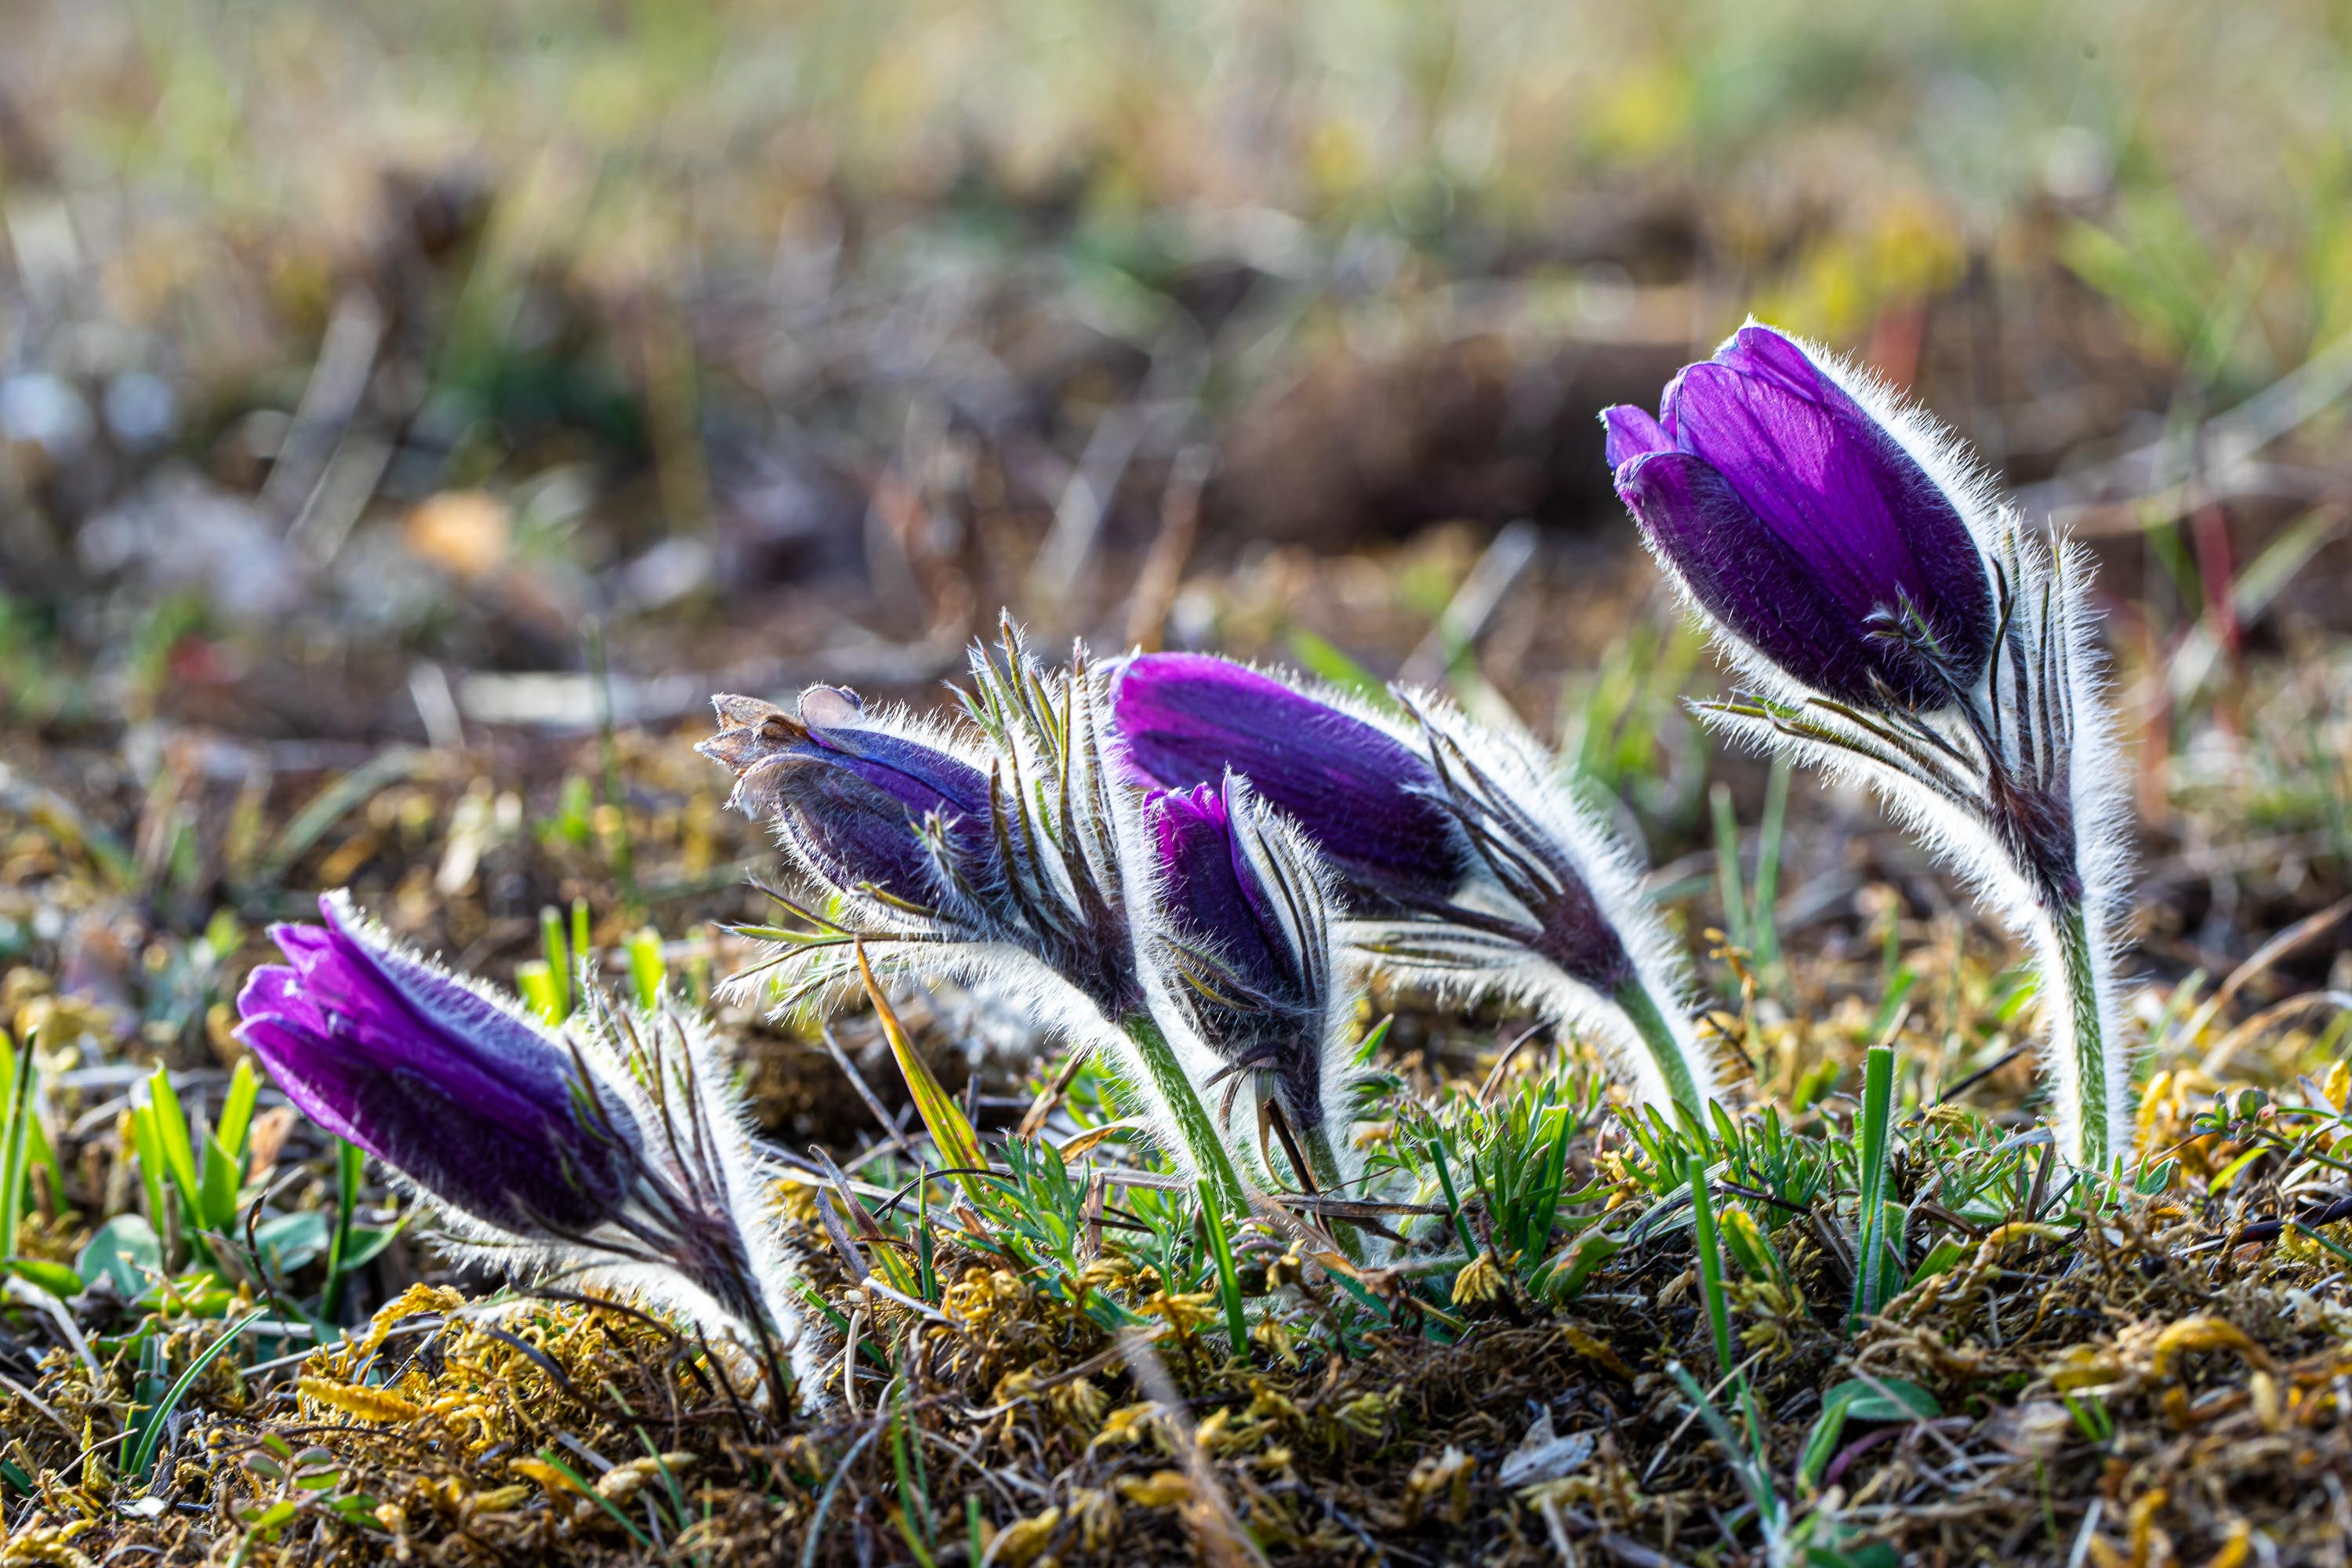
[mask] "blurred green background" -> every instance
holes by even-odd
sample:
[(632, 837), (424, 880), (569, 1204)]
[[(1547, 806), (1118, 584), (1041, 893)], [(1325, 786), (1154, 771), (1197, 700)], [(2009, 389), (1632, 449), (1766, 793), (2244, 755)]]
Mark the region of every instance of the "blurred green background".
[[(1705, 850), (1707, 779), (1727, 778), (1751, 817), (1762, 775), (1706, 752), (1675, 700), (1713, 678), (1639, 552), (1601, 466), (1597, 410), (1657, 389), (1750, 312), (1857, 354), (1955, 424), (2020, 496), (2096, 548), (2152, 856), (2152, 952), (2214, 963), (2336, 888), (2352, 838), (2344, 391), (2352, 382), (2352, 7), (2325, 5), (1393, 4), (248, 4), (13, 0), (0, 65), (0, 748), (16, 779), (85, 805), (194, 919), (268, 858), (258, 827), (394, 745), (466, 758), (411, 816), (422, 835), (477, 773), (555, 822), (583, 821), (585, 778), (686, 836), (682, 877), (721, 876), (711, 779), (662, 773), (714, 688), (778, 695), (819, 678), (897, 695), (931, 692), (1003, 605), (1051, 638), (1206, 646), (1303, 662), (1340, 679), (1448, 681), (1472, 707), (1510, 706), (1616, 788), (1660, 861)], [(414, 884), (395, 821), (382, 846), (311, 867), (296, 845), (272, 876)], [(520, 873), (482, 895), (522, 942), (539, 900), (610, 879), (586, 859), (557, 885)]]

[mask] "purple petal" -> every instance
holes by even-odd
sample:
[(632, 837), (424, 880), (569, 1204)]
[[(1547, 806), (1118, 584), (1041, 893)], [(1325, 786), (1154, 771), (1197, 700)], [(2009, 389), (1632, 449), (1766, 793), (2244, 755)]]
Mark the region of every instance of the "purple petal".
[(1245, 775), (1261, 797), (1297, 821), (1333, 866), (1360, 891), (1396, 903), (1421, 905), (1450, 899), (1466, 872), (1465, 851), (1458, 830), (1444, 808), (1422, 793), (1438, 788), (1435, 774), (1418, 755), (1375, 727), (1233, 662), (1202, 654), (1154, 654), (1129, 660), (1119, 677), (1114, 699), (1115, 722), (1127, 741), (1129, 766), (1145, 780), (1174, 789), (1220, 782), (1228, 769)]
[(356, 1007), (371, 1007), (388, 1030), (395, 1022), (381, 1009), (386, 998), (405, 1011), (415, 1026), (406, 1037), (428, 1050), (446, 1042), (463, 1042), (448, 1055), (447, 1070), (461, 1073), (478, 1070), (498, 1086), (485, 1092), (516, 1094), (541, 1105), (566, 1101), (574, 1069), (567, 1051), (551, 1041), (533, 1021), (499, 1005), (363, 927), (340, 900), (321, 899), (341, 970), (320, 965), (305, 974), (306, 989), (323, 996), (346, 995)]
[(1221, 786), (1202, 784), (1189, 790), (1156, 791), (1146, 803), (1163, 873), (1163, 897), (1181, 931), (1208, 942), (1260, 996), (1276, 997), (1296, 988), (1296, 970), (1275, 921), (1266, 892), (1234, 836), (1226, 796)]
[(833, 884), (848, 889), (869, 883), (897, 897), (922, 903), (936, 896), (937, 872), (919, 829), (933, 817), (944, 824), (950, 847), (975, 861), (969, 880), (990, 881), (983, 865), (994, 858), (988, 777), (950, 752), (861, 723), (862, 709), (853, 692), (814, 686), (803, 693), (797, 717), (753, 699), (716, 699), (724, 729), (698, 748), (733, 769), (739, 777), (732, 803), (760, 818), (774, 818)]
[(1709, 613), (1768, 658), (1810, 687), (1854, 700), (1872, 701), (1874, 665), (1867, 631), (1843, 604), (1823, 590), (1817, 574), (1706, 462), (1686, 454), (1666, 453), (1640, 459), (1617, 475), (1618, 491), (1658, 551), (1672, 562), (1694, 596)]
[(524, 1019), (438, 973), (357, 924), (337, 900), (325, 900), (329, 929), (289, 927), (275, 934), (298, 966), (264, 966), (250, 976), (239, 998), (240, 1033), (289, 1097), (322, 1126), (365, 1149), (454, 1208), (500, 1227), (527, 1234), (587, 1229), (612, 1208), (626, 1182), (635, 1131), (616, 1106), (617, 1125), (593, 1130), (580, 1121), (570, 1050)]
[(1674, 449), (1673, 437), (1646, 411), (1632, 405), (1620, 405), (1603, 410), (1602, 417), (1606, 430), (1605, 459), (1613, 472), (1640, 456)]
[[(1612, 418), (1612, 452), (1620, 489), (1708, 609), (1793, 674), (1849, 700), (1876, 704), (1881, 679), (1913, 706), (1936, 707), (1949, 700), (1947, 679), (1968, 682), (1984, 668), (1995, 626), (1992, 599), (1983, 558), (1953, 501), (1907, 451), (1794, 342), (1765, 327), (1746, 327), (1711, 361), (1687, 366), (1666, 389), (1657, 432), (1717, 477), (1709, 483), (1678, 464), (1647, 472), (1665, 453), (1634, 449), (1654, 437), (1629, 418), (1623, 441)], [(1942, 665), (1885, 631), (1914, 616), (1926, 622)], [(1803, 598), (1779, 603), (1795, 575), (1810, 584)], [(1718, 525), (1729, 532), (1706, 543), (1694, 531)], [(1750, 560), (1768, 536), (1780, 548)], [(1739, 504), (1724, 505), (1720, 487)]]

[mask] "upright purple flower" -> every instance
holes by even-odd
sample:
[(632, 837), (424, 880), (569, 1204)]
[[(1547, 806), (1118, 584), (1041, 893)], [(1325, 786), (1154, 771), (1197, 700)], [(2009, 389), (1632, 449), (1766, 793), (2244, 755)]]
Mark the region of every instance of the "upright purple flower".
[(1912, 432), (1873, 416), (1843, 380), (1790, 340), (1764, 326), (1743, 327), (1710, 361), (1687, 366), (1665, 390), (1657, 418), (1633, 405), (1606, 410), (1607, 454), (1619, 489), (1654, 550), (1699, 605), (1749, 648), (1801, 685), (1860, 706), (1941, 707), (1981, 674), (1990, 656), (1997, 623), (1990, 570), (1960, 510), (1968, 500), (1931, 475), (1920, 453), (1936, 461), (1938, 447), (1906, 441)]
[(1220, 658), (1175, 653), (1135, 657), (1118, 674), (1112, 702), (1129, 767), (1146, 781), (1177, 790), (1244, 773), (1255, 793), (1286, 814), (1337, 872), (1356, 907), (1346, 938), (1378, 964), (1447, 990), (1528, 1001), (1558, 1025), (1584, 1027), (1646, 1100), (1702, 1113), (1718, 1085), (1677, 1005), (1679, 964), (1622, 849), (1561, 781), (1554, 761), (1526, 738), (1475, 724), (1432, 700), (1408, 700), (1409, 719), (1371, 710), (1329, 691), (1311, 692)]
[(1606, 410), (1607, 456), (1618, 488), (1654, 552), (1764, 693), (1701, 708), (1713, 720), (1753, 739), (1868, 780), (2034, 945), (2043, 971), (2059, 1135), (2072, 1159), (2101, 1170), (2128, 1149), (2135, 1123), (2114, 959), (2128, 907), (2124, 780), (2104, 699), (2084, 559), (2027, 530), (1948, 433), (1822, 352), (1753, 323), (1667, 386), (1657, 419), (1632, 406)]
[(1279, 1128), (1290, 1155), (1319, 1187), (1343, 1187), (1354, 1175), (1344, 1130), (1349, 1116), (1351, 991), (1336, 983), (1338, 963), (1330, 915), (1334, 897), (1312, 848), (1294, 826), (1258, 800), (1239, 774), (1228, 773), (1221, 784), (1148, 794), (1145, 811), (1160, 865), (1160, 937), (1202, 1041), (1224, 1062), (1227, 1073), (1266, 1081), (1283, 1115)]
[(551, 1031), (510, 1001), (429, 963), (360, 917), (340, 891), (320, 900), (324, 926), (278, 925), (271, 934), (291, 963), (256, 969), (239, 995), (240, 1036), (291, 1100), (322, 1127), (367, 1151), (433, 1204), (453, 1235), (503, 1267), (583, 1276), (663, 1302), (745, 1340), (772, 1367), (800, 1338), (786, 1257), (761, 1205), (761, 1186), (735, 1103), (699, 1033), (676, 1016), (625, 1016), (603, 1007), (571, 1038)]

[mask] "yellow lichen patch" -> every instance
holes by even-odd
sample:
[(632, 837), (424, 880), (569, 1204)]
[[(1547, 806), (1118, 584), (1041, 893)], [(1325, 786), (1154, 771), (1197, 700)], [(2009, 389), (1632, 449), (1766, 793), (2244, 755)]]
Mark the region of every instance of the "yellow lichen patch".
[(2153, 1348), (2150, 1370), (2155, 1378), (2169, 1376), (2172, 1363), (2179, 1354), (2200, 1351), (2232, 1350), (2251, 1365), (2267, 1373), (2275, 1369), (2269, 1353), (2232, 1323), (2213, 1315), (2199, 1315), (2168, 1326), (2158, 1335)]
[(1458, 1306), (1482, 1303), (1502, 1294), (1507, 1287), (1507, 1276), (1491, 1253), (1481, 1253), (1456, 1275), (1451, 1296), (1452, 1303)]
[(1438, 1454), (1423, 1458), (1408, 1477), (1406, 1486), (1406, 1519), (1409, 1527), (1433, 1512), (1449, 1523), (1458, 1525), (1467, 1519), (1471, 1498), (1471, 1482), (1476, 1460), (1458, 1447), (1450, 1444)]
[(588, 1496), (587, 1490), (563, 1470), (551, 1463), (534, 1458), (524, 1457), (510, 1459), (508, 1464), (509, 1470), (537, 1483), (543, 1491), (551, 1497), (561, 1494)]
[(992, 1561), (1008, 1568), (1025, 1568), (1042, 1553), (1050, 1542), (1062, 1519), (1062, 1509), (1050, 1506), (1040, 1513), (1016, 1521), (999, 1531), (988, 1551)]
[(1367, 1436), (1376, 1436), (1382, 1431), (1390, 1414), (1391, 1403), (1385, 1396), (1377, 1393), (1367, 1393), (1343, 1405), (1337, 1413), (1337, 1419), (1343, 1427)]
[(683, 1473), (696, 1462), (696, 1455), (680, 1451), (644, 1457), (616, 1465), (597, 1479), (594, 1489), (608, 1500), (621, 1502), (628, 1500), (647, 1485), (660, 1479), (666, 1469), (673, 1477)]
[(1089, 1447), (1115, 1447), (1131, 1443), (1155, 1431), (1159, 1424), (1158, 1406), (1149, 1401), (1123, 1406), (1113, 1411), (1105, 1418)]
[(297, 1382), (302, 1398), (339, 1412), (373, 1422), (388, 1423), (413, 1421), (422, 1413), (418, 1405), (383, 1389), (341, 1383), (306, 1375)]
[(1117, 1489), (1132, 1503), (1146, 1508), (1172, 1508), (1187, 1502), (1194, 1496), (1193, 1483), (1183, 1472), (1162, 1468), (1147, 1477), (1128, 1476), (1119, 1478), (1116, 1483)]
[(1066, 1513), (1078, 1530), (1080, 1547), (1090, 1555), (1106, 1550), (1117, 1535), (1120, 1517), (1119, 1509), (1108, 1491), (1099, 1489), (1079, 1488), (1072, 1489), (1067, 1501)]
[(11, 1568), (45, 1564), (45, 1568), (93, 1568), (92, 1560), (71, 1543), (92, 1526), (93, 1521), (83, 1520), (58, 1526), (48, 1526), (25, 1530), (8, 1538), (5, 1545), (0, 1547), (0, 1563)]

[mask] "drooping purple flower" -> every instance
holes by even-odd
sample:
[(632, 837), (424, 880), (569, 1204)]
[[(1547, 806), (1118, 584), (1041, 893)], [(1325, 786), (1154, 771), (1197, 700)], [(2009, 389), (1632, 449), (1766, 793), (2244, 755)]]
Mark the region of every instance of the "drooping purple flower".
[(1128, 767), (1143, 783), (1179, 791), (1244, 773), (1256, 797), (1280, 809), (1335, 871), (1353, 906), (1347, 940), (1378, 965), (1460, 994), (1493, 994), (1538, 1003), (1555, 1022), (1588, 1027), (1653, 1100), (1703, 1111), (1717, 1083), (1673, 1001), (1679, 985), (1673, 947), (1642, 894), (1631, 862), (1591, 811), (1563, 786), (1556, 763), (1528, 738), (1473, 723), (1438, 704), (1407, 702), (1409, 716), (1376, 719), (1218, 657), (1162, 653), (1130, 658), (1118, 673), (1112, 698)]
[(739, 779), (730, 804), (776, 825), (797, 869), (838, 908), (834, 915), (783, 900), (813, 931), (782, 963), (754, 972), (785, 980), (784, 1004), (795, 1006), (851, 985), (853, 925), (885, 969), (976, 973), (1017, 951), (1114, 1019), (1143, 1005), (1121, 891), (1116, 819), (1129, 806), (1094, 759), (1092, 679), (1080, 669), (1048, 678), (1008, 628), (1004, 668), (977, 649), (964, 725), (923, 721), (898, 708), (868, 713), (850, 692), (819, 685), (803, 692), (796, 715), (745, 696), (714, 698), (721, 730), (697, 748), (733, 770)]
[(783, 1352), (804, 1379), (816, 1364), (801, 1338), (789, 1261), (771, 1217), (740, 1105), (703, 1030), (672, 1009), (624, 1015), (592, 990), (590, 1012), (567, 1038), (506, 1001), (431, 964), (359, 916), (342, 892), (320, 898), (324, 926), (277, 925), (271, 934), (290, 963), (255, 970), (239, 995), (240, 1035), (283, 1091), (315, 1121), (376, 1157), (443, 1212), (454, 1240), (487, 1247), (485, 1259), (513, 1272), (554, 1273), (610, 1286), (676, 1309), (753, 1347), (782, 1394)]
[(643, 1135), (623, 1107), (592, 1108), (580, 1093), (571, 1049), (538, 1024), (401, 951), (364, 926), (339, 894), (320, 900), (325, 926), (278, 925), (271, 934), (291, 963), (257, 968), (239, 994), (240, 1035), (284, 1091), (315, 1121), (401, 1172), (447, 1206), (484, 1226), (521, 1234), (586, 1232), (608, 1214), (627, 1188)]
[(1336, 983), (1329, 879), (1303, 835), (1255, 795), (1245, 779), (1229, 772), (1219, 784), (1148, 793), (1144, 810), (1156, 858), (1167, 965), (1179, 979), (1197, 1037), (1235, 1073), (1254, 1073), (1269, 1085), (1287, 1123), (1283, 1135), (1304, 1138), (1305, 1151), (1291, 1147), (1320, 1186), (1343, 1186), (1355, 1166), (1349, 1154), (1332, 1142), (1326, 1124), (1345, 1124), (1350, 1062), (1348, 989)]
[(925, 828), (935, 826), (948, 843), (969, 855), (990, 853), (989, 781), (981, 772), (945, 749), (866, 724), (856, 695), (839, 688), (814, 686), (803, 692), (796, 715), (752, 698), (725, 696), (715, 699), (723, 729), (697, 749), (736, 770), (739, 778), (730, 803), (761, 820), (774, 820), (830, 881), (850, 888), (868, 883), (893, 898), (928, 903), (939, 895), (940, 868), (925, 840)]
[[(1451, 920), (1541, 952), (1588, 984), (1608, 990), (1630, 973), (1628, 954), (1569, 849), (1504, 793), (1456, 744), (1439, 742), (1425, 753), (1378, 726), (1244, 666), (1204, 654), (1141, 655), (1126, 665), (1115, 695), (1115, 717), (1127, 740), (1130, 769), (1169, 789), (1220, 780), (1227, 768), (1248, 778), (1252, 789), (1298, 824), (1366, 910), (1390, 910)], [(1463, 904), (1463, 886), (1483, 872), (1501, 881), (1529, 917), (1524, 921)]]
[(1127, 661), (1117, 680), (1113, 721), (1125, 739), (1129, 765), (1141, 782), (1172, 789), (1220, 782), (1228, 769), (1246, 776), (1257, 795), (1297, 822), (1360, 899), (1400, 908), (1419, 908), (1450, 900), (1472, 868), (1471, 847), (1441, 800), (1438, 774), (1423, 756), (1381, 728), (1243, 665), (1204, 654), (1148, 654)]
[(1652, 544), (1706, 612), (1802, 685), (1855, 705), (1933, 710), (1985, 670), (1997, 630), (1992, 588), (1984, 554), (1960, 511), (1961, 499), (1947, 492), (1891, 429), (1799, 343), (1767, 327), (1748, 325), (1709, 361), (1687, 366), (1665, 390), (1658, 417), (1627, 405), (1605, 410), (1606, 453), (1618, 489)]

